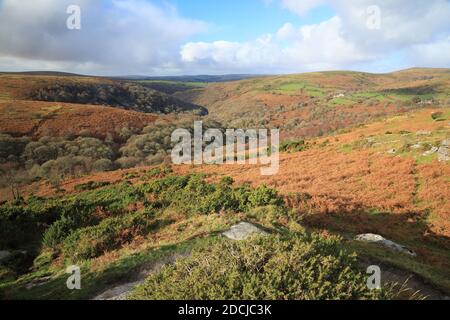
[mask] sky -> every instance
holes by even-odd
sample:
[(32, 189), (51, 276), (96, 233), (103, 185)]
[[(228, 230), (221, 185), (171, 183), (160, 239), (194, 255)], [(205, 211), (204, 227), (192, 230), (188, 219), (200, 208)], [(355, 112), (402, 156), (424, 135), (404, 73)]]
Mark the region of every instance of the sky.
[[(171, 75), (216, 74), (279, 74), (329, 70), (354, 70), (370, 72), (387, 72), (413, 67), (450, 67), (450, 0), (186, 0), (0, 0), (0, 71), (15, 71), (48, 70), (100, 75)], [(72, 11), (74, 5), (80, 10)]]

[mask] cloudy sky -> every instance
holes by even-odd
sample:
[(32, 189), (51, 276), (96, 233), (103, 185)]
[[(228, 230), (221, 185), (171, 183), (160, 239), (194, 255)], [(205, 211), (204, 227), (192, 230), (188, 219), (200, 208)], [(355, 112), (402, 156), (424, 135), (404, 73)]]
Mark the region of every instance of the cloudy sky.
[[(278, 73), (291, 73), (324, 70), (357, 70), (373, 72), (384, 72), (416, 66), (429, 67), (450, 67), (450, 0), (196, 0), (0, 0), (0, 71), (52, 70), (103, 75), (179, 75), (183, 74)], [(70, 5), (80, 6), (80, 29), (67, 28), (67, 22), (73, 26), (78, 17), (66, 12)]]

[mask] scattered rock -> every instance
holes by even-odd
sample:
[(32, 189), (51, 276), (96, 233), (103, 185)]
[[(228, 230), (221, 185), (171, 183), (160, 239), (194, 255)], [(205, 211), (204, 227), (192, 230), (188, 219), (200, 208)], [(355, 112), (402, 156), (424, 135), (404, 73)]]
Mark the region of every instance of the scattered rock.
[(387, 153), (390, 154), (396, 154), (397, 152), (397, 150), (395, 149), (390, 149), (390, 151), (389, 149)]
[(439, 148), (437, 147), (432, 147), (431, 149), (422, 154), (422, 156), (428, 156), (433, 154), (437, 152)]
[(1, 261), (9, 257), (12, 253), (9, 251), (0, 251), (0, 261)]
[(235, 240), (244, 240), (254, 233), (267, 234), (266, 232), (257, 227), (252, 224), (246, 222), (242, 222), (238, 224), (233, 226), (227, 231), (223, 233), (224, 236), (230, 239)]
[(438, 150), (438, 160), (441, 161), (450, 161), (450, 139), (445, 139), (441, 144), (441, 145)]
[(424, 136), (423, 135), (427, 136), (432, 134), (432, 132), (427, 130), (420, 130), (416, 132), (416, 135), (420, 135)]
[(356, 236), (355, 240), (379, 244), (389, 248), (395, 251), (400, 252), (407, 254), (411, 256), (416, 256), (416, 254), (411, 250), (405, 247), (390, 240), (388, 240), (381, 236), (382, 235), (373, 234), (367, 233), (369, 234), (363, 234)]
[(411, 146), (409, 147), (412, 149), (420, 149), (422, 147), (421, 143), (417, 143)]

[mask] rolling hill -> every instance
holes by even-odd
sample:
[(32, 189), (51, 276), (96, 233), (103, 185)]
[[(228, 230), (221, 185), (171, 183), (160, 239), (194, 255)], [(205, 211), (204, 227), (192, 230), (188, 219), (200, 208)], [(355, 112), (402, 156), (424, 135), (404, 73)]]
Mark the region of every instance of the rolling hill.
[(314, 137), (387, 116), (429, 106), (448, 106), (450, 102), (450, 69), (410, 69), (387, 74), (375, 74), (339, 71), (277, 76), (249, 79), (226, 83), (214, 83), (177, 92), (173, 96), (208, 108), (211, 117), (229, 124), (233, 127), (255, 127), (264, 126), (281, 128), (283, 138)]
[[(0, 262), (0, 299), (90, 299), (121, 286), (129, 287), (131, 299), (147, 299), (165, 297), (274, 298), (281, 292), (285, 298), (370, 299), (421, 298), (415, 291), (440, 299), (450, 296), (450, 69), (412, 69), (388, 74), (374, 74), (341, 71), (264, 77), (217, 83), (182, 82), (164, 79), (120, 81), (94, 77), (0, 74), (0, 250), (10, 255)], [(193, 120), (203, 120), (206, 128), (280, 127), (282, 136), (279, 174), (262, 177), (258, 165), (173, 165), (170, 160), (171, 134), (177, 128), (191, 129)], [(243, 220), (265, 231), (266, 237), (256, 237), (241, 243), (229, 243), (220, 235)], [(381, 235), (408, 248), (413, 256), (376, 244), (357, 241), (355, 236), (367, 233)], [(368, 291), (365, 282), (367, 266), (375, 264), (388, 271), (381, 291)], [(66, 290), (66, 266), (80, 265), (85, 281), (81, 290)], [(304, 283), (307, 289), (298, 291), (289, 289), (291, 283)], [(390, 281), (403, 283), (408, 278), (408, 283), (399, 288)], [(194, 277), (185, 276), (187, 271), (195, 273)]]
[(146, 113), (156, 113), (163, 114), (187, 112), (193, 112), (202, 115), (207, 114), (207, 109), (187, 102), (184, 102), (160, 92), (144, 87), (137, 83), (124, 82), (111, 80), (103, 78), (86, 77), (23, 75), (18, 74), (10, 75), (0, 75), (0, 100), (8, 100), (12, 99), (17, 100), (59, 102), (78, 104), (103, 105), (129, 110)]

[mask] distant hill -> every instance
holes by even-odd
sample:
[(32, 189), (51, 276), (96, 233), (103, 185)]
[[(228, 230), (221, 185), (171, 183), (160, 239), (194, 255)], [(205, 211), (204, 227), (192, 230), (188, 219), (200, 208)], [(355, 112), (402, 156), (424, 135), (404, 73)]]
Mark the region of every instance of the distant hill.
[(231, 74), (229, 75), (196, 75), (174, 76), (142, 76), (134, 75), (127, 76), (113, 77), (113, 79), (128, 80), (137, 80), (164, 81), (187, 82), (204, 82), (208, 83), (221, 82), (236, 81), (251, 78), (261, 77), (265, 77), (265, 75), (245, 74)]
[(0, 72), (0, 75), (23, 75), (44, 76), (49, 76), (68, 77), (87, 77), (89, 76), (78, 74), (65, 72), (49, 71), (26, 71), (22, 72)]
[(415, 68), (386, 74), (377, 74), (349, 71), (332, 71), (253, 78), (230, 82), (212, 83), (202, 86), (192, 87), (188, 90), (181, 90), (173, 94), (179, 99), (206, 107), (210, 111), (210, 116), (234, 127), (281, 127), (284, 138), (295, 137), (314, 137), (363, 123), (387, 115), (405, 112), (409, 110), (433, 106), (445, 107), (450, 105), (450, 69), (437, 69)]
[(95, 77), (63, 76), (47, 75), (47, 76), (32, 74), (4, 74), (0, 76), (0, 98), (7, 99), (16, 99), (37, 101), (60, 102), (79, 104), (100, 105), (105, 105), (139, 112), (164, 114), (186, 112), (191, 112), (205, 116), (208, 112), (206, 108), (187, 102), (185, 102), (161, 92), (146, 87), (134, 82), (127, 82)]

